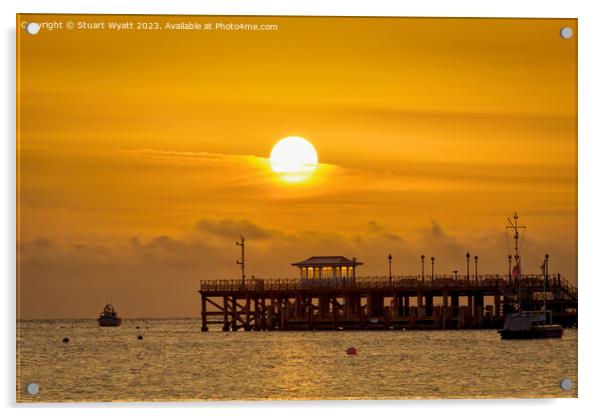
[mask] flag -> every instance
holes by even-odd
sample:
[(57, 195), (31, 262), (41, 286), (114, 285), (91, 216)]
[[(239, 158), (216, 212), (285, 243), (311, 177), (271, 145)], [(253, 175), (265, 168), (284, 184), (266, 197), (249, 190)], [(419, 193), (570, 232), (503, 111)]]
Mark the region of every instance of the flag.
[(519, 279), (521, 275), (521, 269), (520, 264), (521, 263), (517, 264), (513, 267), (512, 274), (513, 277)]

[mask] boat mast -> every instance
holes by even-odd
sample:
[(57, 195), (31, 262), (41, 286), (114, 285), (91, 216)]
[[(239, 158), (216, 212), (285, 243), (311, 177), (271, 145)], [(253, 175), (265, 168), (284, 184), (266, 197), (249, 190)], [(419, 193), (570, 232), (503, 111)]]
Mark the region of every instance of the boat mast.
[(508, 223), (511, 224), (505, 228), (512, 229), (514, 233), (513, 237), (515, 242), (514, 253), (515, 266), (514, 271), (515, 269), (518, 273), (517, 279), (518, 283), (518, 307), (519, 311), (522, 309), (521, 304), (521, 289), (520, 282), (521, 278), (520, 274), (521, 274), (520, 264), (519, 243), (520, 236), (519, 229), (525, 230), (527, 228), (524, 225), (520, 226), (518, 224), (518, 215), (515, 211), (513, 218), (514, 222), (508, 217)]

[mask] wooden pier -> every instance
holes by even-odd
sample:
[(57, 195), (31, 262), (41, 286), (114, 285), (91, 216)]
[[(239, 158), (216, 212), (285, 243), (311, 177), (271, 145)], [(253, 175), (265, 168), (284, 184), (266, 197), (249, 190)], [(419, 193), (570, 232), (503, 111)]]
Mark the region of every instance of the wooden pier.
[[(486, 275), (465, 277), (454, 276), (408, 276), (362, 277), (306, 280), (302, 279), (264, 280), (260, 279), (232, 280), (205, 280), (200, 282), (201, 312), (201, 331), (207, 331), (211, 325), (224, 331), (251, 330), (372, 330), (501, 328), (505, 314), (515, 311), (518, 306), (519, 282), (510, 276)], [(520, 277), (521, 306), (523, 310), (541, 310), (545, 297), (547, 310), (552, 310), (553, 322), (568, 326), (577, 326), (577, 288), (559, 275), (524, 275)]]

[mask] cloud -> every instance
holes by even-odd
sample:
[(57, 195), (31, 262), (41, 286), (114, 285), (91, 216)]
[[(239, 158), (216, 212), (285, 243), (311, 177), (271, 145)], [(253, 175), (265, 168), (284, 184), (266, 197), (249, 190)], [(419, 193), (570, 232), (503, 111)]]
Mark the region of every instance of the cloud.
[(35, 247), (42, 248), (46, 248), (51, 246), (52, 245), (52, 241), (48, 239), (42, 238), (38, 238), (31, 242), (31, 245)]
[(403, 243), (404, 241), (401, 237), (395, 234), (391, 233), (387, 233), (383, 234), (383, 236), (390, 240), (400, 243)]
[(376, 221), (372, 220), (373, 221), (369, 221), (368, 225), (370, 232), (375, 233), (381, 233), (384, 231), (385, 227), (381, 224)]
[[(420, 274), (420, 255), (436, 257), (435, 274), (451, 274), (453, 270), (466, 270), (465, 254), (467, 250), (473, 255), (479, 255), (479, 273), (503, 273), (507, 271), (507, 256), (512, 244), (505, 239), (504, 231), (487, 230), (476, 233), (449, 232), (437, 219), (400, 237), (395, 228), (367, 223), (377, 233), (349, 234), (338, 231), (268, 229), (247, 220), (203, 218), (179, 235), (160, 234), (147, 237), (133, 236), (109, 243), (106, 236), (98, 236), (88, 241), (36, 238), (19, 243), (19, 315), (26, 318), (79, 317), (93, 317), (111, 291), (124, 316), (194, 316), (198, 314), (198, 299), (195, 293), (199, 279), (233, 279), (239, 277), (240, 267), (236, 263), (241, 250), (233, 243), (242, 232), (247, 239), (246, 251), (247, 275), (262, 278), (296, 278), (298, 271), (290, 264), (313, 255), (341, 255), (354, 257), (365, 264), (357, 271), (362, 277), (387, 274), (389, 252), (393, 257), (393, 274)], [(567, 250), (563, 240), (552, 244), (531, 238), (526, 242), (523, 252), (527, 272), (538, 272), (544, 253), (550, 253), (554, 273), (560, 271), (572, 280), (576, 253)]]
[(277, 232), (259, 226), (247, 220), (242, 220), (226, 219), (220, 220), (202, 219), (197, 223), (196, 228), (201, 231), (212, 235), (230, 239), (238, 239), (242, 235), (250, 239), (263, 240), (273, 238)]
[(431, 221), (431, 236), (435, 238), (440, 238), (444, 236), (443, 230), (438, 222), (433, 219)]

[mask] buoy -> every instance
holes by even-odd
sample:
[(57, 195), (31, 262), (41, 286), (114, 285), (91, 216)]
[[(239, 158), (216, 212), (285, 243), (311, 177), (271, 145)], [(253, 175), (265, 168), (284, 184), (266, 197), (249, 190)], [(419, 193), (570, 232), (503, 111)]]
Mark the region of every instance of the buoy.
[(136, 329), (140, 329), (140, 326), (136, 326)]
[(140, 335), (136, 338), (139, 340), (143, 340), (143, 336), (141, 335)]
[(350, 347), (346, 349), (347, 356), (348, 355), (356, 355), (358, 351), (357, 350), (355, 347)]
[(69, 338), (66, 337), (62, 339), (63, 343), (68, 343), (69, 342)]

